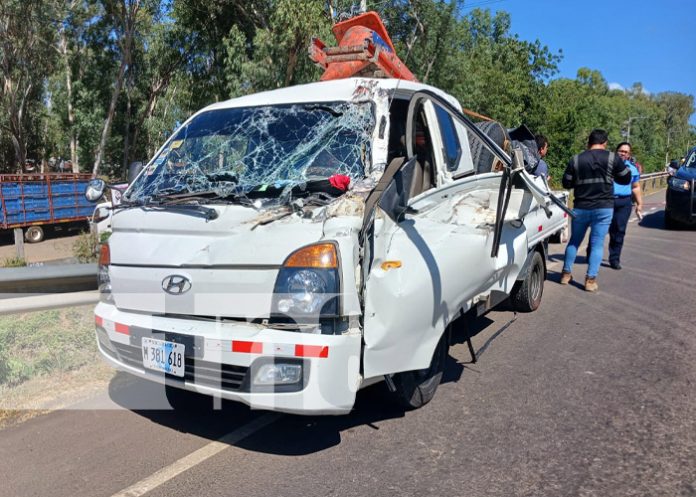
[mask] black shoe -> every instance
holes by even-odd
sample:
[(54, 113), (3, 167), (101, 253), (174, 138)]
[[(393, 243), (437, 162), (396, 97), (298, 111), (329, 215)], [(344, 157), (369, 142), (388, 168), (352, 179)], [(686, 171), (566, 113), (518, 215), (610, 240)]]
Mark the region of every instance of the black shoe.
[(615, 270), (621, 270), (622, 268), (621, 264), (618, 262), (610, 262), (610, 267)]

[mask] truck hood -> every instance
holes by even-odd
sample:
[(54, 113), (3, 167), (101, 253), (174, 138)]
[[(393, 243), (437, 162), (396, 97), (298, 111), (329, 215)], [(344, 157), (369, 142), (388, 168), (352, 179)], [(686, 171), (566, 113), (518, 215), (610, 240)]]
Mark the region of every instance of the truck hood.
[[(134, 208), (115, 212), (112, 221), (113, 232), (109, 240), (111, 258), (110, 273), (114, 302), (118, 308), (150, 313), (179, 314), (213, 317), (221, 316), (251, 319), (267, 317), (270, 311), (271, 299), (279, 267), (290, 253), (300, 247), (321, 240), (323, 223), (304, 219), (297, 215), (275, 211), (258, 211), (252, 208), (238, 205), (212, 206), (219, 214), (216, 219), (207, 220), (196, 211)], [(167, 289), (173, 275), (176, 282), (186, 279), (180, 290), (173, 288)]]

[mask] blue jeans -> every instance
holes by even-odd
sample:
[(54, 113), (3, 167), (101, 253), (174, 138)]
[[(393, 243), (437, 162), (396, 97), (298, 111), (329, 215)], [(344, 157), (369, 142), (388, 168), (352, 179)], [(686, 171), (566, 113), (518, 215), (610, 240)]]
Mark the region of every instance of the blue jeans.
[(573, 210), (575, 216), (571, 222), (571, 236), (565, 252), (565, 258), (563, 268), (563, 272), (571, 272), (574, 263), (577, 255), (578, 248), (585, 236), (587, 229), (590, 228), (590, 253), (587, 274), (588, 277), (596, 277), (602, 260), (604, 247), (604, 240), (608, 232), (613, 215), (613, 208), (587, 209), (579, 209), (577, 208)]

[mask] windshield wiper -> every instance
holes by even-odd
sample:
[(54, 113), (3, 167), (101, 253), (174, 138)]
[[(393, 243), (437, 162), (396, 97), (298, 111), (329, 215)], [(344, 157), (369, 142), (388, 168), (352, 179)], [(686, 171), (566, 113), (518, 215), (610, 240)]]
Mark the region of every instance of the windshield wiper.
[(194, 212), (202, 214), (206, 221), (215, 220), (220, 215), (216, 209), (196, 204), (159, 204), (155, 203), (153, 204), (146, 204), (145, 207), (147, 207), (169, 211)]
[(184, 204), (170, 203), (166, 204), (158, 201), (149, 200), (145, 201), (131, 201), (125, 200), (117, 205), (110, 207), (114, 211), (135, 208), (170, 210), (177, 210), (185, 212), (193, 212), (202, 214), (206, 221), (216, 219), (220, 214), (213, 208), (202, 206), (198, 204)]

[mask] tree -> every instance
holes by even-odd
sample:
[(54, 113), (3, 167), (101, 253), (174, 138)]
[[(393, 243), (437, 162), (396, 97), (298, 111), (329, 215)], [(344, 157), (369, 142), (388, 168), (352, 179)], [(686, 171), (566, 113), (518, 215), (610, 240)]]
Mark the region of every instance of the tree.
[(28, 134), (26, 129), (27, 111), (32, 101), (40, 100), (43, 81), (54, 65), (53, 52), (51, 48), (53, 34), (47, 21), (54, 10), (54, 5), (50, 1), (36, 0), (6, 0), (0, 8), (0, 76), (2, 80), (0, 87), (0, 102), (7, 115), (7, 120), (0, 121), (4, 125), (4, 129), (9, 132), (14, 150), (15, 167), (22, 172), (26, 162)]
[[(144, 37), (144, 41), (141, 45), (142, 53), (139, 58), (140, 62), (135, 70), (136, 78), (141, 84), (142, 100), (137, 111), (136, 123), (133, 128), (132, 145), (138, 147), (140, 134), (145, 122), (152, 118), (160, 98), (164, 95), (176, 74), (182, 67), (186, 61), (186, 50), (182, 43), (183, 36), (179, 27), (158, 17), (149, 31)], [(130, 150), (126, 149), (123, 162), (127, 165), (132, 159)]]
[(275, 9), (268, 20), (268, 24), (272, 29), (262, 27), (256, 30), (253, 40), (251, 54), (246, 49), (247, 41), (240, 27), (233, 26), (225, 40), (226, 57), (225, 59), (227, 88), (230, 95), (233, 96), (318, 80), (321, 72), (307, 57), (307, 49), (311, 36), (330, 37), (330, 21), (322, 4), (312, 0), (279, 0), (275, 5)]
[(689, 118), (694, 112), (694, 96), (673, 92), (665, 92), (656, 95), (655, 101), (664, 114), (663, 120), (665, 131), (665, 162), (668, 162), (670, 158), (681, 156), (692, 141), (690, 141), (690, 131)]
[[(267, 29), (269, 25), (269, 18), (274, 9), (274, 0), (232, 0), (209, 2), (201, 2), (197, 0), (178, 0), (174, 2), (171, 16), (177, 24), (187, 31), (184, 41), (186, 47), (187, 59), (186, 73), (191, 85), (195, 86), (196, 91), (187, 105), (194, 110), (209, 103), (225, 99), (229, 95), (228, 86), (228, 55), (227, 40), (235, 26), (243, 40), (241, 47), (242, 53), (250, 57), (254, 50), (253, 42), (257, 29)], [(279, 60), (273, 63), (281, 64), (285, 61)]]
[(104, 152), (109, 135), (116, 108), (126, 72), (131, 62), (133, 44), (137, 29), (139, 25), (142, 0), (104, 0), (104, 17), (110, 21), (116, 36), (120, 60), (119, 66), (113, 87), (111, 99), (102, 130), (101, 137), (95, 156), (92, 174), (97, 175), (103, 158)]

